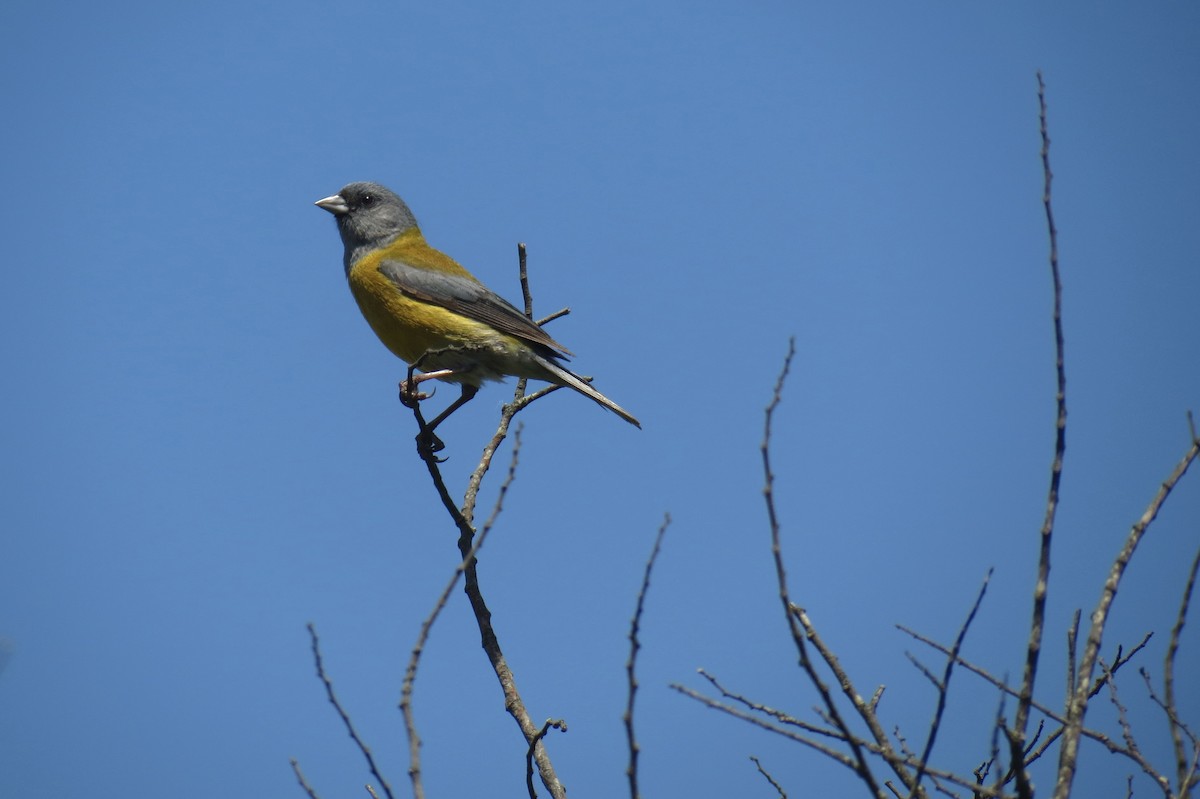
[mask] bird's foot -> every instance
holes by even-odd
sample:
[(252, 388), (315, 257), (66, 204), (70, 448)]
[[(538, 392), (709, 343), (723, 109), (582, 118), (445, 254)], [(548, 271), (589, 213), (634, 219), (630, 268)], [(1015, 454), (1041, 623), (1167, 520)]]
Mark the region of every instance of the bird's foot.
[(432, 397), (436, 392), (436, 387), (429, 392), (420, 391), (418, 387), (425, 375), (422, 375), (413, 380), (406, 379), (399, 382), (399, 397), (401, 404), (408, 408), (415, 408), (419, 402), (423, 401)]
[(415, 367), (409, 367), (407, 378), (399, 383), (399, 397), (402, 404), (406, 407), (413, 408), (418, 403), (433, 396), (436, 392), (436, 388), (427, 393), (419, 391), (420, 384), (430, 380), (439, 379), (455, 374), (454, 370), (442, 369), (415, 375)]
[(416, 437), (416, 442), (418, 454), (424, 459), (432, 458), (436, 463), (446, 462), (446, 458), (437, 457), (435, 453), (439, 452), (445, 448), (445, 445), (432, 429), (423, 427)]

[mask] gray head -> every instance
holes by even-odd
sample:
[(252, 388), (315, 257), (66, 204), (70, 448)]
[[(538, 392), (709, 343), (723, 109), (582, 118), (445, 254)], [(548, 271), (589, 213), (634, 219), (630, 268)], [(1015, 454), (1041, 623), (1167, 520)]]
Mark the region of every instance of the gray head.
[(387, 244), (401, 233), (417, 227), (417, 223), (411, 211), (399, 196), (380, 184), (368, 182), (354, 182), (343, 187), (338, 194), (319, 200), (315, 204), (334, 215), (345, 249), (345, 262), (347, 269), (361, 255), (368, 251)]

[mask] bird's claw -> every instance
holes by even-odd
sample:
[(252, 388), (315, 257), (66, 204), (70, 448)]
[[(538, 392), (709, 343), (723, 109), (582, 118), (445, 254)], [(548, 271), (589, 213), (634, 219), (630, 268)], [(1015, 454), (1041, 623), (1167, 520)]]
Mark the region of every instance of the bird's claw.
[(433, 457), (436, 462), (444, 462), (448, 459), (436, 457), (435, 453), (439, 452), (445, 448), (445, 444), (441, 440), (432, 430), (427, 429), (423, 429), (416, 435), (416, 441), (418, 453), (424, 458), (429, 457)]
[(399, 398), (402, 404), (410, 409), (415, 407), (420, 402), (433, 397), (436, 392), (436, 386), (429, 392), (423, 392), (418, 389), (421, 380), (402, 380), (399, 385)]

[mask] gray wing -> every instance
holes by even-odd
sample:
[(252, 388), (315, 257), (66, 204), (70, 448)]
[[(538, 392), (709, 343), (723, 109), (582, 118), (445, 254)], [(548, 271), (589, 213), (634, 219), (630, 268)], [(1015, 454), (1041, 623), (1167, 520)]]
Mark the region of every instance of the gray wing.
[(507, 301), (477, 281), (460, 275), (435, 272), (415, 267), (397, 260), (383, 260), (378, 268), (401, 292), (413, 298), (445, 308), (473, 320), (487, 324), (502, 332), (548, 349), (550, 357), (563, 358), (570, 352)]

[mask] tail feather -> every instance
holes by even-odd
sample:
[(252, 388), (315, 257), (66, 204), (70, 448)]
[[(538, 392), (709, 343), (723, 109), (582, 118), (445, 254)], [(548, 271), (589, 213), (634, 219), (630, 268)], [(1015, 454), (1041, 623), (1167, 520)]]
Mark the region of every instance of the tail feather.
[(550, 373), (553, 382), (569, 387), (586, 396), (640, 429), (642, 425), (635, 417), (620, 406), (598, 391), (577, 375), (549, 359), (539, 356), (535, 356), (540, 365)]

